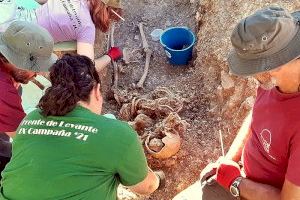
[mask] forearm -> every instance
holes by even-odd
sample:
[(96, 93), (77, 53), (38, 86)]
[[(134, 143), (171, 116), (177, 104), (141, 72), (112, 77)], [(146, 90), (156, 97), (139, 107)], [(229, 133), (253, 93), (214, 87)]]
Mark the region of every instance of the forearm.
[(241, 197), (247, 200), (280, 200), (280, 195), (281, 191), (278, 189), (272, 186), (255, 182), (245, 178), (246, 179), (243, 179), (239, 186), (240, 194)]
[(225, 157), (230, 160), (232, 160), (236, 162), (240, 161), (243, 149), (245, 145), (245, 144), (249, 137), (251, 133), (250, 127), (251, 123), (252, 116), (252, 112), (250, 112), (243, 122), (243, 123), (239, 131), (230, 148), (228, 152)]
[(129, 187), (131, 191), (132, 191), (138, 194), (143, 195), (149, 195), (155, 191), (159, 186), (159, 179), (153, 171), (149, 168), (149, 171), (147, 177), (140, 183), (134, 186)]
[(98, 72), (101, 72), (104, 68), (110, 64), (111, 60), (111, 58), (107, 55), (105, 55), (99, 58), (95, 59), (95, 63), (96, 69)]

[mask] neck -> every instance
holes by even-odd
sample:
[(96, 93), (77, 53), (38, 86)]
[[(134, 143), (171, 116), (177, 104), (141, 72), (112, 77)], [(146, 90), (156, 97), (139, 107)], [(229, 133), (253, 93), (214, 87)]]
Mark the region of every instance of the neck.
[(101, 110), (100, 110), (96, 107), (92, 105), (94, 104), (83, 102), (85, 101), (79, 101), (77, 104), (87, 109), (96, 114), (101, 114)]
[(280, 92), (289, 94), (291, 93), (295, 93), (300, 92), (300, 80), (297, 80), (299, 81), (292, 83), (294, 82), (290, 81), (289, 84), (282, 86), (278, 85), (278, 90), (279, 88)]
[(81, 101), (80, 100), (77, 104), (87, 109), (92, 111), (92, 109), (90, 105), (85, 102)]

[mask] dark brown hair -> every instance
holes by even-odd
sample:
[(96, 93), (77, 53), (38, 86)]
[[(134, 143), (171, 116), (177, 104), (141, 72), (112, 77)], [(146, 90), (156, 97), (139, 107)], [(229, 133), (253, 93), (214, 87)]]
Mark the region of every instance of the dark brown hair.
[(109, 29), (111, 22), (111, 20), (119, 21), (120, 19), (110, 10), (113, 10), (121, 16), (122, 16), (122, 9), (118, 8), (115, 8), (105, 5), (102, 1), (98, 0), (88, 0), (90, 8), (90, 14), (94, 23), (96, 27), (97, 28), (98, 28), (103, 32), (107, 32)]
[(100, 82), (99, 76), (91, 59), (85, 56), (77, 55), (65, 54), (62, 58), (57, 61), (50, 69), (50, 79), (52, 86), (47, 89), (44, 96), (41, 99), (38, 106), (41, 110), (41, 113), (45, 116), (62, 116), (73, 110), (76, 106), (79, 101), (84, 101), (89, 102), (90, 93), (97, 83), (101, 83)]

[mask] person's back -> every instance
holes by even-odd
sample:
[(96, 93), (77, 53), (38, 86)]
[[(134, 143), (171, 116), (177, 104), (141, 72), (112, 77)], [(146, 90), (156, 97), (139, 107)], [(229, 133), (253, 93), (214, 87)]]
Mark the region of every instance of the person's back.
[[(106, 118), (95, 114), (85, 108), (79, 106), (65, 116), (61, 117), (57, 117), (51, 116), (46, 118), (41, 115), (39, 110), (34, 111), (25, 118), (18, 129), (16, 137), (13, 144), (15, 146), (12, 159), (5, 169), (3, 180), (3, 196), (8, 199), (109, 199), (116, 199), (116, 189), (121, 179), (123, 184), (133, 185), (143, 180), (147, 173), (147, 165), (139, 144), (137, 136), (127, 124), (116, 120)], [(122, 174), (134, 173), (136, 176), (124, 177), (118, 177), (114, 175), (119, 173)], [(125, 165), (135, 165), (135, 171), (127, 171)]]
[(0, 199), (26, 200), (61, 199), (116, 200), (116, 194), (117, 186), (121, 183), (126, 186), (131, 186), (136, 193), (149, 194), (159, 187), (159, 179), (153, 172), (148, 170), (147, 162), (140, 142), (136, 133), (127, 123), (112, 119), (106, 118), (100, 115), (102, 107), (102, 97), (100, 91), (100, 80), (92, 61), (84, 56), (78, 56), (64, 55), (62, 59), (56, 62), (50, 70), (50, 79), (52, 84), (41, 99), (38, 105), (39, 109), (32, 112), (22, 121), (13, 142), (12, 158), (2, 174), (3, 178), (1, 184)]

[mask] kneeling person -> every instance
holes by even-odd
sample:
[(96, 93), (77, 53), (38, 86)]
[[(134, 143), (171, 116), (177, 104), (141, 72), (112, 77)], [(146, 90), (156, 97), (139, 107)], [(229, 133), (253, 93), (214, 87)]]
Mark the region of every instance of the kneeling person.
[(158, 188), (160, 183), (160, 178), (148, 168), (144, 152), (136, 132), (125, 122), (104, 117), (100, 115), (103, 101), (100, 90), (100, 80), (93, 63), (88, 57), (76, 55), (65, 55), (50, 68), (50, 79), (52, 86), (47, 89), (45, 94), (39, 102), (38, 109), (30, 113), (22, 122), (14, 139), (13, 157), (4, 171), (0, 199), (30, 200), (37, 199), (64, 199), (117, 200), (117, 187), (120, 183), (131, 188), (135, 192), (142, 194), (150, 194)]

